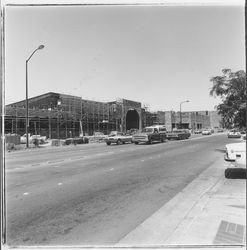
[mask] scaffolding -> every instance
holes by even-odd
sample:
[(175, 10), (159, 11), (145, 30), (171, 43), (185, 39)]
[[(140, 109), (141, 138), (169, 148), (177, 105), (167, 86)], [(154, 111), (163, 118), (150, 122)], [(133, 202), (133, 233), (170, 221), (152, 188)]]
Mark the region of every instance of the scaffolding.
[[(108, 135), (111, 130), (119, 130), (120, 126), (119, 118), (121, 115), (119, 112), (120, 108), (118, 107), (114, 109), (115, 104), (103, 103), (85, 100), (69, 100), (63, 99), (61, 104), (59, 107), (58, 105), (41, 109), (38, 107), (29, 108), (29, 132), (32, 134), (38, 134), (42, 136), (46, 136), (51, 139), (61, 139), (71, 137), (76, 137), (82, 135), (92, 135), (96, 132), (101, 132)], [(7, 106), (5, 109), (5, 133), (17, 134), (21, 135), (25, 134), (26, 118), (26, 108), (23, 106), (19, 106)]]

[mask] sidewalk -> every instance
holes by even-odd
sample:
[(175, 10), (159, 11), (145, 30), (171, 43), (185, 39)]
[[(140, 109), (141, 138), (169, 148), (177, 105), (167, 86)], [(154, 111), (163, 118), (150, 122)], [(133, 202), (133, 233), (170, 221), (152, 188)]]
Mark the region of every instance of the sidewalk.
[(225, 179), (224, 175), (224, 171), (230, 163), (224, 161), (223, 157), (207, 169), (197, 178), (192, 182), (183, 190), (154, 214), (135, 229), (118, 242), (117, 246), (143, 246), (164, 246), (168, 247), (179, 246), (244, 246), (246, 243), (245, 239), (246, 229), (246, 179)]

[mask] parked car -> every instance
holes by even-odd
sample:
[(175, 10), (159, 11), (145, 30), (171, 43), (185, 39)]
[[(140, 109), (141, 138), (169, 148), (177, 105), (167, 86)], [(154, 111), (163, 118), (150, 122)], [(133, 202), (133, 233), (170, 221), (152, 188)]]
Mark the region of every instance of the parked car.
[(228, 134), (228, 138), (241, 138), (241, 134), (238, 130), (234, 129), (233, 129), (229, 131)]
[[(45, 143), (46, 139), (47, 141), (47, 137), (46, 136), (36, 135), (31, 135), (29, 132), (28, 137), (29, 144), (30, 143), (35, 143), (33, 142), (37, 143), (38, 141), (38, 144), (42, 144)], [(22, 137), (21, 135), (20, 141), (22, 144), (26, 143), (26, 140), (27, 138), (25, 133)]]
[(246, 142), (244, 141), (245, 142), (236, 143), (226, 144), (225, 148), (226, 152), (224, 159), (227, 161), (236, 161), (237, 158), (244, 158), (242, 157), (246, 156)]
[(108, 135), (106, 135), (102, 132), (94, 132), (93, 136), (90, 137), (95, 141), (101, 142), (105, 142), (104, 141), (107, 136)]
[(68, 138), (65, 140), (65, 144), (68, 145), (72, 144), (76, 145), (79, 144), (85, 144), (89, 143), (89, 139), (85, 136), (82, 137)]
[(144, 143), (151, 144), (155, 141), (165, 142), (163, 141), (165, 141), (167, 137), (166, 132), (166, 127), (163, 125), (153, 125), (155, 126), (150, 126), (143, 129), (141, 132), (134, 135), (133, 135), (132, 139), (135, 144)]
[(225, 170), (225, 178), (232, 179), (246, 179), (247, 174), (246, 165), (246, 142), (242, 142), (240, 143), (235, 143), (227, 144), (226, 147), (226, 153), (224, 157), (225, 160), (233, 162), (235, 164), (230, 164)]
[(219, 133), (221, 133), (225, 131), (221, 128), (218, 128), (217, 131)]
[(167, 133), (167, 138), (168, 140), (175, 139), (177, 140), (188, 139), (191, 135), (190, 131), (185, 129), (178, 129), (168, 132)]
[(211, 129), (206, 129), (202, 131), (202, 135), (211, 135), (212, 134)]
[(130, 143), (132, 143), (132, 135), (126, 134), (122, 132), (116, 131), (112, 131), (106, 139), (105, 137), (105, 141), (107, 145), (111, 145), (112, 143), (116, 143), (117, 145), (127, 143), (125, 142)]
[(198, 129), (194, 131), (194, 134), (201, 134), (202, 132), (203, 131)]

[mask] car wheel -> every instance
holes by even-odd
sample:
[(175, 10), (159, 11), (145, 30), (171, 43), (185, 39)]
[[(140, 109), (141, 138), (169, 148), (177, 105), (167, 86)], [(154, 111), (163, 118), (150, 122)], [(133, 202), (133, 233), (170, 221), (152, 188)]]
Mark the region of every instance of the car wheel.
[(118, 139), (116, 143), (118, 145), (120, 145), (121, 141)]
[(137, 142), (133, 142), (137, 145), (140, 143), (136, 141)]
[(152, 138), (150, 138), (148, 144), (152, 144), (153, 142)]
[(105, 144), (110, 145), (111, 145), (111, 142), (108, 142)]

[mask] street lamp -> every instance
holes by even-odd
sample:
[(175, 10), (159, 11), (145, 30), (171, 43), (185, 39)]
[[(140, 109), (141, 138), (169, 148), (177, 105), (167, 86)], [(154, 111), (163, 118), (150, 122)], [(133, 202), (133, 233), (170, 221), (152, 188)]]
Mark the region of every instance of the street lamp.
[(37, 49), (34, 50), (30, 56), (26, 61), (26, 146), (28, 149), (29, 145), (29, 117), (28, 108), (29, 110), (28, 95), (28, 63), (31, 58), (37, 50), (40, 50), (44, 48), (44, 45), (40, 45)]
[(62, 103), (60, 99), (58, 99), (57, 104), (58, 118), (58, 126), (57, 124), (58, 131), (58, 135), (59, 145), (60, 143), (60, 113), (61, 105)]
[(189, 102), (189, 100), (187, 100), (180, 103), (180, 128), (182, 128), (182, 119), (181, 106), (184, 102), (185, 103)]

